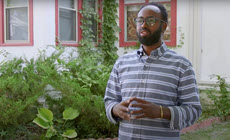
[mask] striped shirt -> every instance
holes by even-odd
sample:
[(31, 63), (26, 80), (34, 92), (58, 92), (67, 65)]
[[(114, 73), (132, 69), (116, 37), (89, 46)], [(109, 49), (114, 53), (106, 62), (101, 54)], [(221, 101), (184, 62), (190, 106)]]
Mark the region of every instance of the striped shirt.
[[(150, 56), (147, 56), (144, 52), (142, 47), (132, 53), (126, 54), (118, 59), (115, 64), (111, 73), (107, 86), (104, 99), (107, 117), (111, 122), (115, 123), (119, 122), (119, 140), (176, 140), (180, 139), (180, 130), (193, 124), (198, 119), (202, 112), (198, 92), (195, 76), (191, 63), (187, 59), (171, 50), (169, 50), (166, 46), (164, 42), (160, 47), (151, 52)], [(145, 118), (132, 120), (128, 121), (113, 117), (111, 110), (112, 110), (113, 106), (124, 100), (126, 100), (133, 96), (156, 104), (168, 107), (171, 113), (171, 120), (161, 119), (155, 119)]]

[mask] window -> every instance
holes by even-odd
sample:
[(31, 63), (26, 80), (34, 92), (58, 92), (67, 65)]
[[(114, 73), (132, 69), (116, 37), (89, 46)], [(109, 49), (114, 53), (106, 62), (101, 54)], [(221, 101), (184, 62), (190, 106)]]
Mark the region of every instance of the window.
[(131, 45), (135, 45), (137, 41), (136, 32), (136, 26), (134, 22), (133, 22), (141, 6), (149, 2), (159, 2), (163, 4), (166, 8), (168, 13), (168, 26), (165, 33), (163, 38), (166, 43), (166, 45), (171, 46), (176, 46), (176, 0), (120, 0), (119, 3), (120, 19), (119, 23), (120, 25), (121, 31), (119, 35), (120, 39), (120, 41), (119, 43), (121, 47), (129, 46)]
[(0, 45), (3, 46), (29, 46), (33, 45), (33, 17), (32, 0), (0, 0), (0, 9), (1, 13), (0, 22)]
[[(56, 43), (60, 43), (65, 46), (77, 46), (79, 41), (82, 39), (82, 35), (81, 37), (82, 32), (80, 27), (81, 25), (81, 16), (79, 11), (82, 9), (83, 1), (84, 0), (56, 0), (56, 22), (56, 37), (59, 42)], [(101, 2), (101, 0), (89, 0), (91, 1), (87, 1), (90, 7), (101, 14), (101, 8), (97, 8), (100, 6), (98, 6)], [(94, 34), (95, 38), (95, 42), (97, 42), (97, 38), (98, 34), (97, 35), (98, 30), (98, 26), (96, 22), (92, 19), (88, 19), (91, 20), (93, 24), (92, 25), (92, 26), (88, 28), (91, 28)]]

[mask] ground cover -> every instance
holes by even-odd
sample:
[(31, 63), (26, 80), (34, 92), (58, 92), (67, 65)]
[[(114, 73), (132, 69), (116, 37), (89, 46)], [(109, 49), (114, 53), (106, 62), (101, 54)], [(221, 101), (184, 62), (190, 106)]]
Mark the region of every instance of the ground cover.
[(213, 125), (207, 128), (200, 129), (196, 131), (192, 132), (187, 132), (189, 133), (183, 134), (181, 136), (181, 140), (229, 140), (230, 138), (230, 121), (224, 121), (226, 122), (221, 122), (223, 123)]

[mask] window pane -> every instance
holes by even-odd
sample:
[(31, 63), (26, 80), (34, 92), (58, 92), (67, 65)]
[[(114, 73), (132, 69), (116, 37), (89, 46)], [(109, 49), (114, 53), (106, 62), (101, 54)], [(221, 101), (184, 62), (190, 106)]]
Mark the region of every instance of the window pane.
[(28, 40), (28, 8), (12, 8), (10, 9), (6, 9), (6, 40)]
[(125, 0), (125, 4), (129, 4), (138, 3), (145, 3), (145, 0)]
[(28, 4), (28, 0), (6, 0), (6, 3), (7, 7), (21, 6), (27, 6)]
[(59, 6), (62, 7), (68, 8), (75, 9), (74, 2), (74, 0), (59, 0)]
[(60, 28), (59, 29), (60, 33), (59, 34), (60, 36), (60, 40), (63, 41), (76, 41), (76, 11), (73, 11), (60, 8), (59, 11), (59, 24)]
[(126, 19), (126, 41), (135, 41), (137, 40), (136, 33), (136, 26), (134, 22), (134, 18), (137, 16), (137, 12), (138, 12), (142, 5), (129, 5), (127, 6), (126, 7), (127, 14)]

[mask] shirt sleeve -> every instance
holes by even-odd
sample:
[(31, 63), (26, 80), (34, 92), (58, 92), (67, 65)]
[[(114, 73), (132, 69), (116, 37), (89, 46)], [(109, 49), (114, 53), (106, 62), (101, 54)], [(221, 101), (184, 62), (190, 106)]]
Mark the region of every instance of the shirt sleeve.
[(189, 66), (182, 75), (179, 81), (178, 88), (178, 105), (169, 107), (171, 114), (170, 128), (180, 130), (193, 124), (198, 119), (202, 112), (202, 110), (199, 98), (199, 94), (196, 81), (194, 72), (192, 68), (192, 66)]
[(116, 123), (119, 119), (114, 117), (112, 114), (112, 109), (116, 104), (120, 103), (122, 99), (121, 95), (121, 91), (119, 79), (119, 76), (117, 68), (117, 64), (115, 64), (109, 78), (106, 89), (104, 98), (106, 113), (108, 120), (112, 122), (112, 123)]

